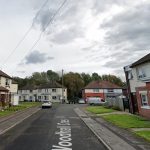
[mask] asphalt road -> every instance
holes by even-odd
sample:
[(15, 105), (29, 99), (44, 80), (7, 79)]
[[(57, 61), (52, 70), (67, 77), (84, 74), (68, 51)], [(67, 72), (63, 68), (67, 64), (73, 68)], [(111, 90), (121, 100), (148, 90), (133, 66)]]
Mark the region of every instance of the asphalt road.
[(101, 144), (95, 136), (82, 121), (76, 114), (73, 109), (79, 106), (79, 105), (68, 104), (64, 104), (62, 105), (52, 107), (54, 108), (48, 109), (43, 109), (39, 111), (38, 112), (22, 122), (4, 134), (0, 136), (0, 150), (56, 150), (60, 149), (67, 150), (106, 150), (102, 143)]

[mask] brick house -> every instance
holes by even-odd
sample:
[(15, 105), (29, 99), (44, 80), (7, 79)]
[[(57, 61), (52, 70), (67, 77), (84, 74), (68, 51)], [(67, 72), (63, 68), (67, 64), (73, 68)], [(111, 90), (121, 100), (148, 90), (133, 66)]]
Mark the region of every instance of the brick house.
[(88, 100), (89, 97), (99, 97), (105, 100), (107, 98), (113, 97), (114, 99), (117, 95), (118, 96), (122, 95), (122, 88), (114, 84), (107, 81), (93, 81), (87, 85), (82, 91), (82, 96), (84, 100)]
[(125, 74), (128, 88), (128, 94), (130, 105), (130, 112), (133, 113), (137, 113), (142, 116), (149, 118), (150, 118), (150, 54), (148, 54), (132, 64), (124, 67)]

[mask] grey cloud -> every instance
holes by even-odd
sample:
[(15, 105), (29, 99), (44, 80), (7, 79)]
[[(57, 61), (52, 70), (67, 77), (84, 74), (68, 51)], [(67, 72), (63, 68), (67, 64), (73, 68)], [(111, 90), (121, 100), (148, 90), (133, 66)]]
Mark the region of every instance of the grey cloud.
[(117, 69), (119, 70), (123, 68), (124, 66), (132, 64), (134, 62), (139, 59), (143, 56), (147, 54), (149, 52), (146, 50), (142, 50), (144, 51), (139, 51), (135, 53), (136, 52), (131, 52), (121, 51), (115, 52), (110, 55), (110, 60), (106, 62), (103, 66), (104, 67)]
[(25, 60), (25, 64), (32, 64), (45, 63), (46, 61), (54, 59), (54, 57), (47, 56), (47, 54), (46, 53), (42, 53), (36, 50), (32, 52), (27, 56), (26, 56)]
[[(57, 44), (66, 44), (71, 42), (78, 38), (82, 38), (84, 34), (84, 30), (82, 26), (82, 20), (84, 18), (85, 13), (84, 9), (86, 9), (86, 7), (83, 8), (83, 3), (85, 7), (86, 5), (87, 0), (81, 1), (76, 1), (70, 0), (72, 1), (68, 1), (68, 2), (56, 17), (51, 26), (48, 26), (46, 31), (45, 34), (48, 38), (46, 38)], [(43, 9), (37, 18), (35, 17), (33, 21), (35, 26), (37, 25), (41, 27), (39, 28), (43, 31), (49, 20), (53, 15), (61, 4), (59, 1), (59, 3), (55, 2), (51, 8), (46, 7), (44, 10)], [(81, 19), (78, 18), (83, 18)]]
[(75, 26), (71, 26), (73, 27), (69, 27), (68, 29), (60, 30), (62, 31), (58, 32), (52, 36), (51, 41), (57, 44), (66, 44), (74, 41), (75, 39), (80, 38), (83, 36), (83, 31), (81, 29), (77, 29)]
[(47, 26), (54, 13), (54, 11), (49, 9), (45, 9), (47, 10), (42, 10), (38, 16), (36, 17), (35, 15), (35, 18), (33, 20), (33, 24), (34, 26), (39, 25), (42, 31), (44, 31), (44, 30)]
[(150, 24), (149, 19), (150, 21), (150, 3), (144, 3), (143, 5), (139, 5), (134, 8), (130, 9), (127, 10), (115, 16), (110, 20), (102, 24), (100, 27), (106, 30), (108, 30), (106, 34), (105, 41), (110, 44), (108, 45), (114, 46), (118, 46), (116, 45), (121, 44), (122, 46), (122, 48), (128, 44), (128, 50), (132, 49), (134, 51), (139, 51), (141, 50), (150, 48), (149, 44), (150, 36), (150, 27), (149, 29)]

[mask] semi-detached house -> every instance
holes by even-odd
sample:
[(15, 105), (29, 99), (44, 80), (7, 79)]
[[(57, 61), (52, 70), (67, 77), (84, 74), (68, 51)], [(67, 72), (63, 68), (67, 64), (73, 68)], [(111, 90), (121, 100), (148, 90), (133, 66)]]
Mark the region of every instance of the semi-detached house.
[(18, 92), (20, 102), (21, 101), (40, 101), (49, 100), (53, 102), (67, 102), (67, 88), (65, 87), (62, 88), (62, 84), (61, 86), (59, 83), (52, 81), (53, 82), (49, 82), (49, 83), (38, 86), (33, 86), (29, 85), (19, 89)]
[(11, 77), (2, 71), (0, 69), (0, 102), (4, 104), (4, 103), (6, 104), (7, 102), (7, 104), (11, 102), (13, 104), (15, 100), (15, 99), (19, 98), (17, 97), (18, 85), (19, 84), (17, 84), (13, 81)]
[(137, 61), (130, 65), (124, 67), (125, 74), (128, 87), (128, 93), (130, 105), (130, 112), (133, 113), (137, 113), (145, 117), (150, 118), (150, 54), (147, 54), (147, 55), (143, 57)]
[(82, 91), (82, 95), (85, 100), (86, 100), (87, 102), (88, 98), (93, 97), (98, 97), (104, 99), (104, 100), (108, 98), (114, 98), (123, 94), (122, 89), (122, 88), (117, 85), (114, 84), (107, 81), (93, 81), (87, 85)]

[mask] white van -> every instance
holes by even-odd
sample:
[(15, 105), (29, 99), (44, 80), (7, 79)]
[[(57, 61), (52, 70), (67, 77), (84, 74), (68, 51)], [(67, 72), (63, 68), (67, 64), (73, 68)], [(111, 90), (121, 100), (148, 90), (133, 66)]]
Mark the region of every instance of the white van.
[(87, 101), (89, 105), (101, 105), (105, 103), (105, 100), (99, 97), (89, 97)]

